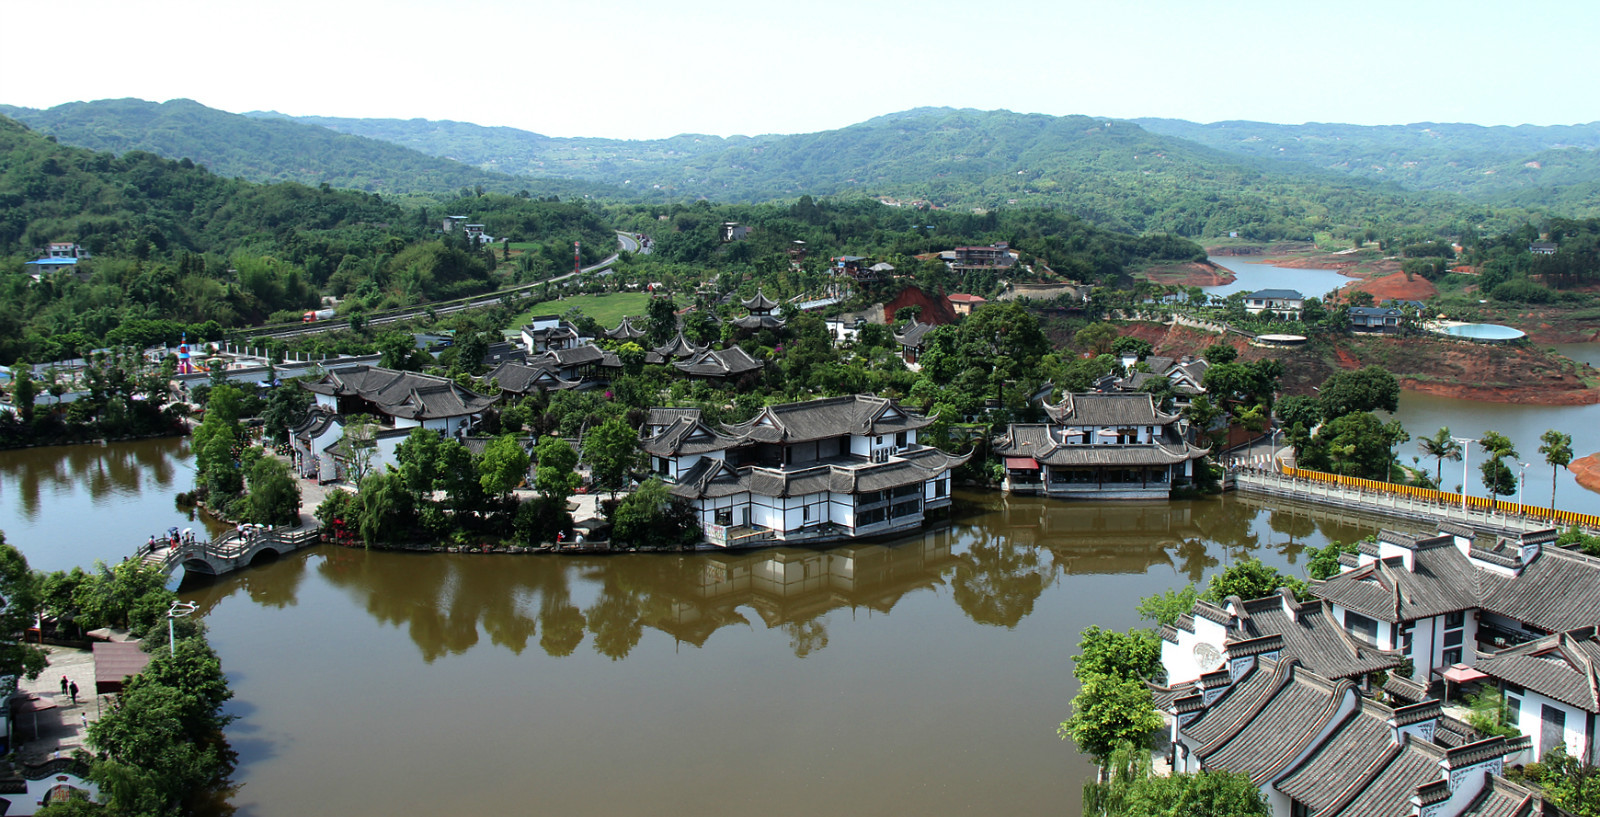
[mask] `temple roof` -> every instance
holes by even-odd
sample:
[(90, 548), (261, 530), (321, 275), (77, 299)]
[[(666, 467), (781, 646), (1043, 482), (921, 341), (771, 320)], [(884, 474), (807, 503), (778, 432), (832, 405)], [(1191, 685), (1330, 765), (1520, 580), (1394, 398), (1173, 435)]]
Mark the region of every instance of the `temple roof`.
[(301, 384), (308, 390), (320, 394), (343, 397), (357, 397), (370, 403), (389, 416), (420, 420), (464, 416), (478, 413), (493, 405), (498, 399), (473, 392), (446, 378), (372, 366), (363, 365), (325, 374), (319, 381)]

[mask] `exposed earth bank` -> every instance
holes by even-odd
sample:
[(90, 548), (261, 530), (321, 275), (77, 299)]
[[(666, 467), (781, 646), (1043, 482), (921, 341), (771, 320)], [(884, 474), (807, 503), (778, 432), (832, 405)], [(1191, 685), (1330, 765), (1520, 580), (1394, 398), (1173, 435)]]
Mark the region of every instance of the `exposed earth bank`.
[(1198, 286), (1205, 287), (1232, 284), (1236, 279), (1232, 272), (1209, 262), (1204, 261), (1147, 268), (1142, 275), (1152, 283), (1173, 286)]
[(1224, 341), (1238, 350), (1243, 362), (1272, 358), (1282, 361), (1285, 371), (1282, 381), (1284, 394), (1310, 394), (1333, 372), (1377, 364), (1395, 374), (1404, 390), (1485, 402), (1544, 405), (1579, 405), (1600, 403), (1600, 390), (1588, 385), (1600, 376), (1593, 368), (1528, 345), (1501, 346), (1476, 344), (1425, 337), (1352, 337), (1330, 341), (1318, 339), (1298, 349), (1270, 349), (1251, 346), (1239, 336), (1222, 336), (1190, 328), (1138, 322), (1121, 327), (1122, 333), (1149, 341), (1158, 356), (1200, 355), (1207, 347)]
[(1580, 485), (1591, 491), (1600, 492), (1600, 454), (1592, 454), (1573, 461), (1568, 467)]

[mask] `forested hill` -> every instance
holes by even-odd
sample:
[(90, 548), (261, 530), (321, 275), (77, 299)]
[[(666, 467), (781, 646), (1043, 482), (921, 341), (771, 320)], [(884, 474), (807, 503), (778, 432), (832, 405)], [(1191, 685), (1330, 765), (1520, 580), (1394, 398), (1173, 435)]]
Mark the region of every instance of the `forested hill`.
[(1413, 190), (1439, 190), (1463, 194), (1484, 202), (1516, 199), (1532, 189), (1557, 197), (1555, 207), (1581, 206), (1582, 198), (1561, 195), (1572, 184), (1593, 186), (1600, 178), (1600, 122), (1567, 126), (1482, 126), (1467, 124), (1420, 123), (1388, 126), (1367, 126), (1315, 123), (1288, 125), (1243, 121), (1231, 121), (1203, 124), (1171, 119), (1131, 119), (1151, 132), (1185, 139), (1233, 154), (1284, 161), (1369, 179), (1388, 181)]
[(588, 185), (538, 184), (406, 148), (385, 141), (344, 134), (322, 127), (280, 119), (253, 118), (213, 109), (188, 99), (157, 103), (132, 98), (67, 104), (44, 110), (0, 106), (0, 112), (64, 143), (119, 154), (137, 150), (173, 159), (189, 159), (221, 175), (265, 183), (287, 181), (395, 195), (452, 195), (463, 188), (512, 193), (531, 187), (534, 195), (569, 195)]
[(641, 200), (680, 200), (704, 197), (726, 201), (752, 202), (820, 195), (889, 198), (953, 209), (1031, 206), (1064, 209), (1103, 226), (1136, 233), (1169, 232), (1195, 238), (1224, 236), (1232, 232), (1254, 239), (1308, 238), (1319, 231), (1363, 231), (1379, 223), (1392, 230), (1489, 221), (1488, 215), (1447, 196), (1418, 195), (1340, 174), (1231, 155), (1179, 139), (1153, 134), (1124, 121), (923, 107), (836, 130), (810, 134), (727, 138), (693, 134), (653, 141), (554, 138), (510, 129), (421, 120), (307, 119), (338, 130), (384, 139), (485, 167), (538, 176), (562, 176), (620, 185)]

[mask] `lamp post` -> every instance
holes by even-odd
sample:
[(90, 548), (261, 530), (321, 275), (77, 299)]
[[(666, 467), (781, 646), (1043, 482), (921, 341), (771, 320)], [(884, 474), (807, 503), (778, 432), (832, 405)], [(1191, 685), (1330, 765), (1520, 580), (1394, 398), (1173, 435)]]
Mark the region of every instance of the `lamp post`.
[(1519, 463), (1518, 499), (1519, 511), (1519, 515), (1521, 512), (1520, 508), (1523, 504), (1525, 485), (1525, 477), (1527, 468), (1530, 467), (1530, 463)]
[(198, 606), (196, 602), (173, 601), (167, 614), (169, 627), (169, 656), (175, 656), (175, 638), (173, 621), (177, 618), (185, 617), (195, 612)]
[(1461, 446), (1463, 457), (1463, 483), (1461, 487), (1462, 493), (1462, 509), (1465, 515), (1467, 511), (1467, 499), (1468, 473), (1471, 444), (1478, 442), (1476, 438), (1451, 437), (1451, 439)]

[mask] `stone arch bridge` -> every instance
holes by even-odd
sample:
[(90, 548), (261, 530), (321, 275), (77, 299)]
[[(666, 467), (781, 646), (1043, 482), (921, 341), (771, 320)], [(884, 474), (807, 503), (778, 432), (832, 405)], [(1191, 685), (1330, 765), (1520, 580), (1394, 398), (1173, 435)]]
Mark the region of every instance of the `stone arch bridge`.
[(170, 575), (180, 567), (188, 574), (210, 577), (221, 576), (320, 543), (321, 528), (287, 528), (275, 529), (246, 527), (241, 530), (231, 531), (213, 540), (185, 542), (175, 546), (159, 545), (153, 549), (148, 545), (143, 545), (136, 556), (148, 564), (158, 565)]

